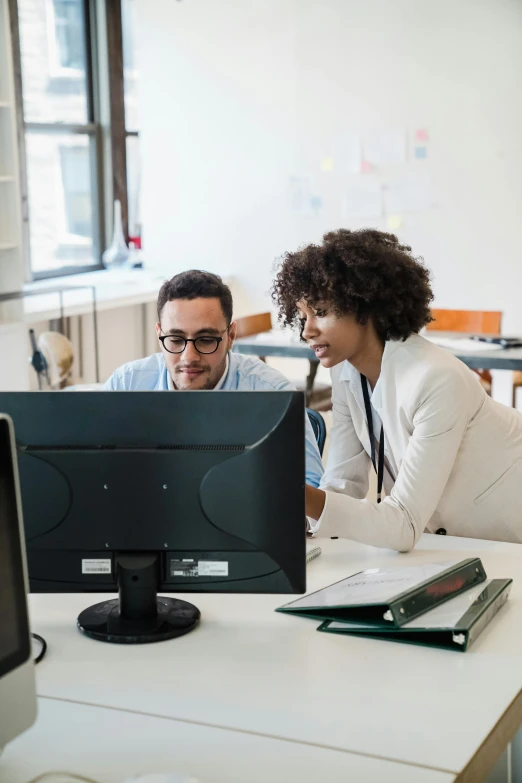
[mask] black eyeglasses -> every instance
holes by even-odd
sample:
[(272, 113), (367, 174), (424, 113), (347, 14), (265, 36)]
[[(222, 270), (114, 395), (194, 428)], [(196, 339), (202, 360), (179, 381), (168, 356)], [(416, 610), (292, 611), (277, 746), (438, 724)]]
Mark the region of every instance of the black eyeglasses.
[[(183, 353), (189, 342), (193, 343), (196, 350), (201, 354), (212, 354), (218, 350), (219, 344), (223, 341), (223, 336), (215, 336), (205, 335), (195, 338), (185, 338), (178, 335), (160, 335), (159, 339), (167, 352), (174, 354), (179, 354)], [(229, 330), (228, 326), (222, 333), (222, 335)]]

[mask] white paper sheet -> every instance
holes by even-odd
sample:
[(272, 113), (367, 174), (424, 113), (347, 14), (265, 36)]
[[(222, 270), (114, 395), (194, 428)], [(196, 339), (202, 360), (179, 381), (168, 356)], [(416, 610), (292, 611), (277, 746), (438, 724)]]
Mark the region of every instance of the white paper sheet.
[(406, 164), (407, 137), (406, 130), (402, 130), (374, 131), (366, 133), (363, 138), (363, 160), (375, 167), (382, 167)]
[(432, 208), (432, 193), (431, 182), (428, 177), (408, 177), (388, 184), (383, 188), (384, 196), (384, 207), (386, 214), (398, 214), (407, 212), (422, 211), (428, 210)]
[(305, 177), (289, 177), (289, 194), (290, 208), (294, 213), (303, 214), (307, 214), (312, 213), (312, 188), (310, 179)]
[(460, 338), (438, 337), (435, 335), (426, 335), (423, 336), (431, 342), (441, 347), (448, 348), (456, 352), (463, 351), (472, 353), (477, 352), (477, 353), (502, 350), (502, 346), (494, 344), (474, 340), (467, 338)]
[(343, 175), (357, 174), (361, 173), (362, 155), (362, 144), (360, 135), (353, 132), (347, 132), (338, 136), (334, 145), (334, 153), (333, 158), (335, 162), (335, 169), (336, 173)]
[(366, 179), (362, 178), (349, 187), (345, 194), (343, 206), (343, 216), (348, 219), (353, 218), (380, 218), (383, 214), (382, 187), (379, 181)]

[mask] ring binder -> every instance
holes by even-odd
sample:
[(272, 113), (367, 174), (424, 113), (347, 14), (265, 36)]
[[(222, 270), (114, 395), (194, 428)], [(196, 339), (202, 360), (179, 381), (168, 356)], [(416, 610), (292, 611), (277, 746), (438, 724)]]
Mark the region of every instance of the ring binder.
[(486, 579), (486, 573), (479, 558), (470, 558), (459, 562), (431, 563), (400, 568), (370, 569), (360, 572), (314, 593), (301, 597), (277, 609), (277, 611), (297, 614), (315, 619), (370, 623), (374, 626), (387, 626), (398, 627)]

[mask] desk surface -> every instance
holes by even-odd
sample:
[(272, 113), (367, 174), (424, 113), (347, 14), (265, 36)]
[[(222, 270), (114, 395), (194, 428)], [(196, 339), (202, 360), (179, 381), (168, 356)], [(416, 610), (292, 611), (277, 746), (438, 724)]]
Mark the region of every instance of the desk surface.
[(287, 600), (284, 596), (265, 596), (202, 594), (192, 597), (203, 613), (200, 627), (186, 636), (168, 642), (139, 646), (110, 645), (85, 638), (75, 628), (76, 615), (86, 606), (103, 599), (101, 595), (31, 595), (32, 629), (47, 639), (49, 647), (46, 659), (36, 668), (39, 695), (135, 711), (323, 746), (456, 773), (465, 767), (500, 720), (522, 722), (522, 641), (522, 545), (424, 535), (413, 553), (404, 555), (343, 540), (318, 539), (324, 553), (308, 566), (308, 590), (318, 589), (362, 568), (480, 556), (490, 577), (515, 577), (510, 599), (468, 653), (366, 639), (316, 633), (317, 622), (272, 611)]
[(120, 783), (136, 774), (169, 772), (197, 779), (201, 783), (316, 783), (322, 779), (332, 783), (383, 781), (390, 783), (451, 783), (456, 779), (452, 774), (296, 743), (145, 715), (40, 698), (38, 720), (32, 729), (9, 745), (0, 760), (0, 779), (8, 783), (23, 783), (45, 770), (63, 770), (89, 776), (104, 783)]
[[(301, 358), (316, 362), (315, 353), (304, 343), (300, 342), (296, 335), (286, 332), (274, 330), (274, 331), (235, 340), (233, 350), (243, 354), (250, 354), (262, 356), (281, 356), (291, 358)], [(481, 351), (467, 351), (457, 348), (455, 350), (445, 347), (446, 350), (452, 350), (455, 356), (471, 368), (480, 369), (491, 369), (522, 370), (522, 348), (515, 348)], [(461, 339), (468, 335), (458, 333), (440, 332), (439, 337)], [(433, 332), (429, 337), (434, 337)]]

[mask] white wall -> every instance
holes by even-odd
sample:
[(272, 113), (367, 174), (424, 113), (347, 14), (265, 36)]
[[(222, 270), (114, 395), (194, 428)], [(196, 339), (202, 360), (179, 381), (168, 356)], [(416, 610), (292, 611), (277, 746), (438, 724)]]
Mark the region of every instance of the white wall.
[[(252, 309), (265, 306), (274, 258), (304, 242), (319, 240), (324, 230), (365, 225), (386, 229), (385, 218), (345, 221), (340, 204), (349, 179), (337, 171), (326, 174), (320, 171), (321, 157), (335, 154), (336, 141), (342, 133), (405, 129), (410, 135), (418, 127), (429, 128), (429, 160), (409, 165), (415, 171), (428, 170), (433, 184), (433, 209), (406, 215), (400, 233), (433, 271), (437, 306), (504, 310), (504, 331), (522, 333), (522, 243), (520, 227), (522, 212), (522, 4), (516, 0), (241, 0), (139, 0), (141, 117), (144, 174), (143, 215), (147, 261), (171, 273), (196, 265), (236, 276), (251, 297)], [(288, 176), (310, 177), (325, 206), (316, 214), (296, 215), (288, 206)]]

